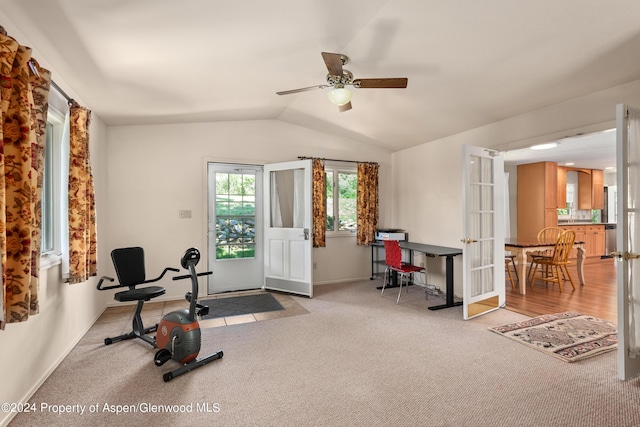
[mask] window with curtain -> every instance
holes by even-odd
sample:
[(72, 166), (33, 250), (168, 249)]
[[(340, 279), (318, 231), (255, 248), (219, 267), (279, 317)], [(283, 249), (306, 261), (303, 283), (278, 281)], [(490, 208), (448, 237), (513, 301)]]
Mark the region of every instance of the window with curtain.
[(49, 110), (46, 127), (44, 158), (41, 212), (42, 218), (41, 269), (50, 267), (60, 263), (63, 250), (63, 242), (68, 240), (64, 236), (68, 229), (66, 226), (67, 204), (64, 199), (68, 196), (66, 174), (68, 163), (64, 161), (65, 155), (68, 156), (68, 142), (69, 136), (67, 116), (51, 106)]
[(346, 167), (325, 166), (326, 188), (326, 229), (330, 234), (341, 233), (355, 234), (357, 227), (357, 175), (357, 171), (355, 165), (350, 165)]

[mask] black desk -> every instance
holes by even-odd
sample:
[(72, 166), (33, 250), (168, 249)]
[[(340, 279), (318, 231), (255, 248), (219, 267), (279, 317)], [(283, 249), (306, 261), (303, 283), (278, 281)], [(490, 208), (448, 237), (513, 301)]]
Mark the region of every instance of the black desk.
[[(413, 252), (419, 252), (431, 257), (442, 256), (446, 257), (446, 303), (442, 305), (427, 307), (431, 310), (437, 310), (462, 305), (462, 301), (454, 302), (454, 272), (453, 257), (463, 254), (462, 249), (404, 241), (399, 241), (400, 248), (410, 250), (410, 262), (413, 262)], [(374, 259), (373, 252), (376, 247), (384, 246), (383, 241), (378, 241), (372, 244), (372, 273), (373, 271), (373, 263)]]

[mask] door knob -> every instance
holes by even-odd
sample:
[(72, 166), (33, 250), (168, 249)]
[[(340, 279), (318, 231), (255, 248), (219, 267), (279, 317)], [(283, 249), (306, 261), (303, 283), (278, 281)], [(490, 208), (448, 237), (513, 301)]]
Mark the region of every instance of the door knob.
[(620, 260), (625, 259), (623, 260), (636, 259), (640, 259), (640, 254), (636, 254), (627, 252), (623, 253), (615, 251), (610, 253), (609, 256), (618, 258)]
[(465, 238), (467, 239), (461, 239), (461, 242), (466, 243), (468, 244), (477, 242), (478, 241), (470, 238)]
[(309, 240), (309, 238), (310, 230), (308, 228), (304, 228), (303, 233), (305, 234), (298, 236), (300, 237), (304, 237), (305, 240)]

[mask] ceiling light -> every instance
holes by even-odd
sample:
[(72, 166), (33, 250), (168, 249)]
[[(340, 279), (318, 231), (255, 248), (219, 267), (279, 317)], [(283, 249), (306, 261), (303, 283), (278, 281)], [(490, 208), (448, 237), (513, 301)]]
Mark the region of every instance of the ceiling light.
[(565, 163), (565, 166), (572, 166), (576, 163), (572, 162), (569, 162)]
[(530, 147), (530, 149), (535, 150), (544, 150), (556, 147), (559, 144), (556, 142), (553, 142), (549, 143), (535, 145)]
[(338, 106), (342, 106), (348, 104), (352, 97), (352, 92), (344, 87), (338, 87), (337, 84), (335, 88), (328, 92), (328, 97), (331, 102)]

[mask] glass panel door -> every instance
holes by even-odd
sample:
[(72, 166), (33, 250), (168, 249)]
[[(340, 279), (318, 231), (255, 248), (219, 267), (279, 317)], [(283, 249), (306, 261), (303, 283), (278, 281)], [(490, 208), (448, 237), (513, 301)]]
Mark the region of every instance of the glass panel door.
[(463, 230), (465, 238), (462, 240), (465, 244), (463, 248), (463, 297), (464, 319), (466, 320), (501, 307), (505, 303), (504, 263), (504, 227), (502, 226), (504, 217), (504, 189), (503, 182), (504, 172), (502, 155), (480, 147), (465, 146), (463, 151), (464, 161), (463, 193), (464, 201), (464, 219)]
[(262, 259), (262, 225), (261, 220), (262, 200), (261, 196), (262, 186), (262, 173), (260, 166), (212, 163), (208, 165), (208, 254), (209, 268), (214, 274), (208, 277), (208, 294), (261, 288), (263, 280)]

